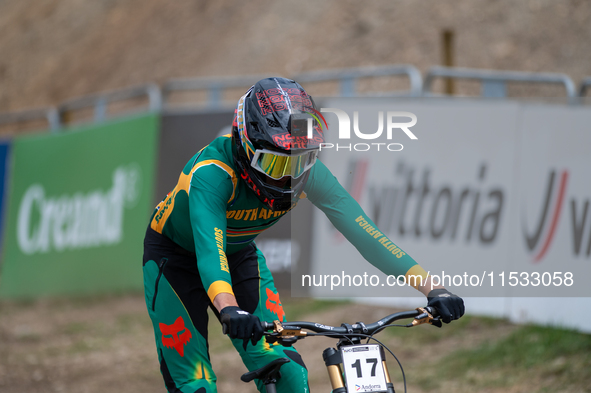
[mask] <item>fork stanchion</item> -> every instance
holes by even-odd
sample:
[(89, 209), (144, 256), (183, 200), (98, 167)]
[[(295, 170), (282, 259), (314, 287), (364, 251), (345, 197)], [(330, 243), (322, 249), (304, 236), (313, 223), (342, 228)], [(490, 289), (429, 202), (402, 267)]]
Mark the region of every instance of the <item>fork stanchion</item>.
[(385, 353), (384, 348), (380, 346), (380, 353), (382, 360), (382, 364), (386, 381), (387, 391), (387, 393), (395, 393), (394, 387), (390, 377), (388, 368), (387, 366)]
[(330, 347), (323, 351), (323, 358), (325, 362), (331, 383), (332, 389), (332, 393), (347, 393), (344, 382), (340, 365), (342, 362), (341, 353), (334, 348)]

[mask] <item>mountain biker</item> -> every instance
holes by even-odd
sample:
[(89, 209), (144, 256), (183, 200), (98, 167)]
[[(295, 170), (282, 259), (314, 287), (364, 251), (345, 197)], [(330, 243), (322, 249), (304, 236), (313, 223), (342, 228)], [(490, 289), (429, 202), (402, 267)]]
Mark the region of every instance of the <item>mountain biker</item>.
[[(176, 186), (155, 209), (145, 236), (143, 264), (146, 302), (153, 325), (162, 375), (169, 392), (196, 393), (216, 392), (216, 377), (211, 367), (207, 337), (208, 307), (228, 326), (231, 340), (249, 371), (258, 368), (279, 357), (288, 357), (293, 361), (281, 367), (282, 377), (277, 385), (277, 392), (308, 392), (307, 371), (301, 357), (293, 347), (284, 347), (276, 343), (272, 345), (261, 339), (263, 333), (259, 321), (285, 320), (284, 312), (264, 257), (253, 241), (257, 235), (272, 226), (302, 198), (307, 198), (325, 213), (334, 225), (361, 253), (368, 261), (387, 274), (422, 276), (426, 281), (416, 287), (440, 313), (445, 323), (460, 318), (464, 312), (463, 300), (439, 286), (432, 290), (426, 273), (412, 258), (401, 251), (395, 255), (357, 223), (358, 216), (377, 229), (361, 208), (317, 157), (320, 143), (324, 142), (322, 125), (312, 99), (297, 82), (283, 78), (267, 78), (258, 82), (238, 101), (231, 134), (217, 138), (191, 158), (182, 171)], [(307, 135), (307, 125), (312, 123), (312, 135)], [(258, 382), (259, 392), (265, 388)]]

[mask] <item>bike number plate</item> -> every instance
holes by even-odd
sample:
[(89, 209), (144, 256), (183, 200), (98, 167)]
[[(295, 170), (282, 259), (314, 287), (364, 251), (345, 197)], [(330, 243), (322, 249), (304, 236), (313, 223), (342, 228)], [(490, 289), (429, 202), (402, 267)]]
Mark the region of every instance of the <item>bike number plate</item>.
[(348, 392), (386, 392), (387, 388), (379, 345), (375, 344), (370, 344), (366, 345), (353, 345), (342, 347), (341, 352), (346, 383)]

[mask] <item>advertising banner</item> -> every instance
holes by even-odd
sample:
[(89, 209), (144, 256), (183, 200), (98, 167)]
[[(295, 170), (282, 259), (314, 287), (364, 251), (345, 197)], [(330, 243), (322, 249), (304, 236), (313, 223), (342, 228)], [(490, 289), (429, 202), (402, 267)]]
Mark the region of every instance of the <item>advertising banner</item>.
[(516, 191), (512, 203), (515, 213), (511, 215), (509, 225), (512, 242), (511, 268), (505, 280), (510, 279), (509, 292), (510, 296), (591, 296), (591, 290), (585, 279), (591, 272), (591, 221), (589, 207), (591, 199), (591, 183), (589, 179), (589, 170), (591, 163), (591, 129), (591, 108), (542, 105), (523, 105), (521, 113), (521, 128), (518, 160), (515, 173)]
[[(490, 297), (591, 296), (591, 292), (583, 280), (591, 273), (590, 257), (591, 219), (587, 219), (591, 187), (586, 174), (591, 163), (589, 126), (591, 115), (590, 109), (500, 101), (450, 100), (443, 99), (418, 100), (354, 98), (319, 100), (328, 126), (320, 158), (351, 196), (357, 200), (373, 224), (360, 217), (358, 224), (376, 239), (375, 247), (386, 247), (397, 253), (391, 262), (396, 266), (398, 255), (410, 254), (439, 283), (462, 297)], [(345, 239), (321, 211), (315, 209), (313, 226), (312, 265), (308, 272), (293, 270), (292, 291), (296, 296), (310, 293), (319, 296), (355, 297), (368, 296), (415, 296), (419, 294), (405, 280), (404, 272), (390, 278), (366, 261), (352, 244), (356, 239)]]
[[(2, 240), (4, 235), (3, 228), (4, 230), (4, 225), (6, 206), (6, 189), (8, 174), (8, 160), (10, 148), (11, 143), (7, 141), (2, 141), (0, 144), (0, 248), (3, 244)], [(0, 269), (2, 263), (0, 260)]]
[(159, 120), (158, 115), (148, 115), (64, 131), (60, 134), (21, 137), (14, 140), (12, 156), (12, 171), (3, 265), (0, 280), (0, 297), (30, 297), (44, 295), (101, 293), (142, 288), (141, 266), (142, 242), (153, 203), (153, 184)]

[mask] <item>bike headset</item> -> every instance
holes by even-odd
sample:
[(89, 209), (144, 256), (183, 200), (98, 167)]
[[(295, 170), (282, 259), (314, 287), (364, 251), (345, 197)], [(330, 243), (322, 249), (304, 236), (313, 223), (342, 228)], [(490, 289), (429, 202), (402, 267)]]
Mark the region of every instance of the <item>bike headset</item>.
[(288, 210), (299, 200), (319, 152), (320, 144), (324, 142), (324, 133), (326, 122), (316, 106), (313, 100), (299, 84), (293, 80), (275, 77), (260, 80), (240, 98), (235, 113), (232, 130), (232, 143), (234, 161), (241, 177), (262, 203), (274, 211)]

